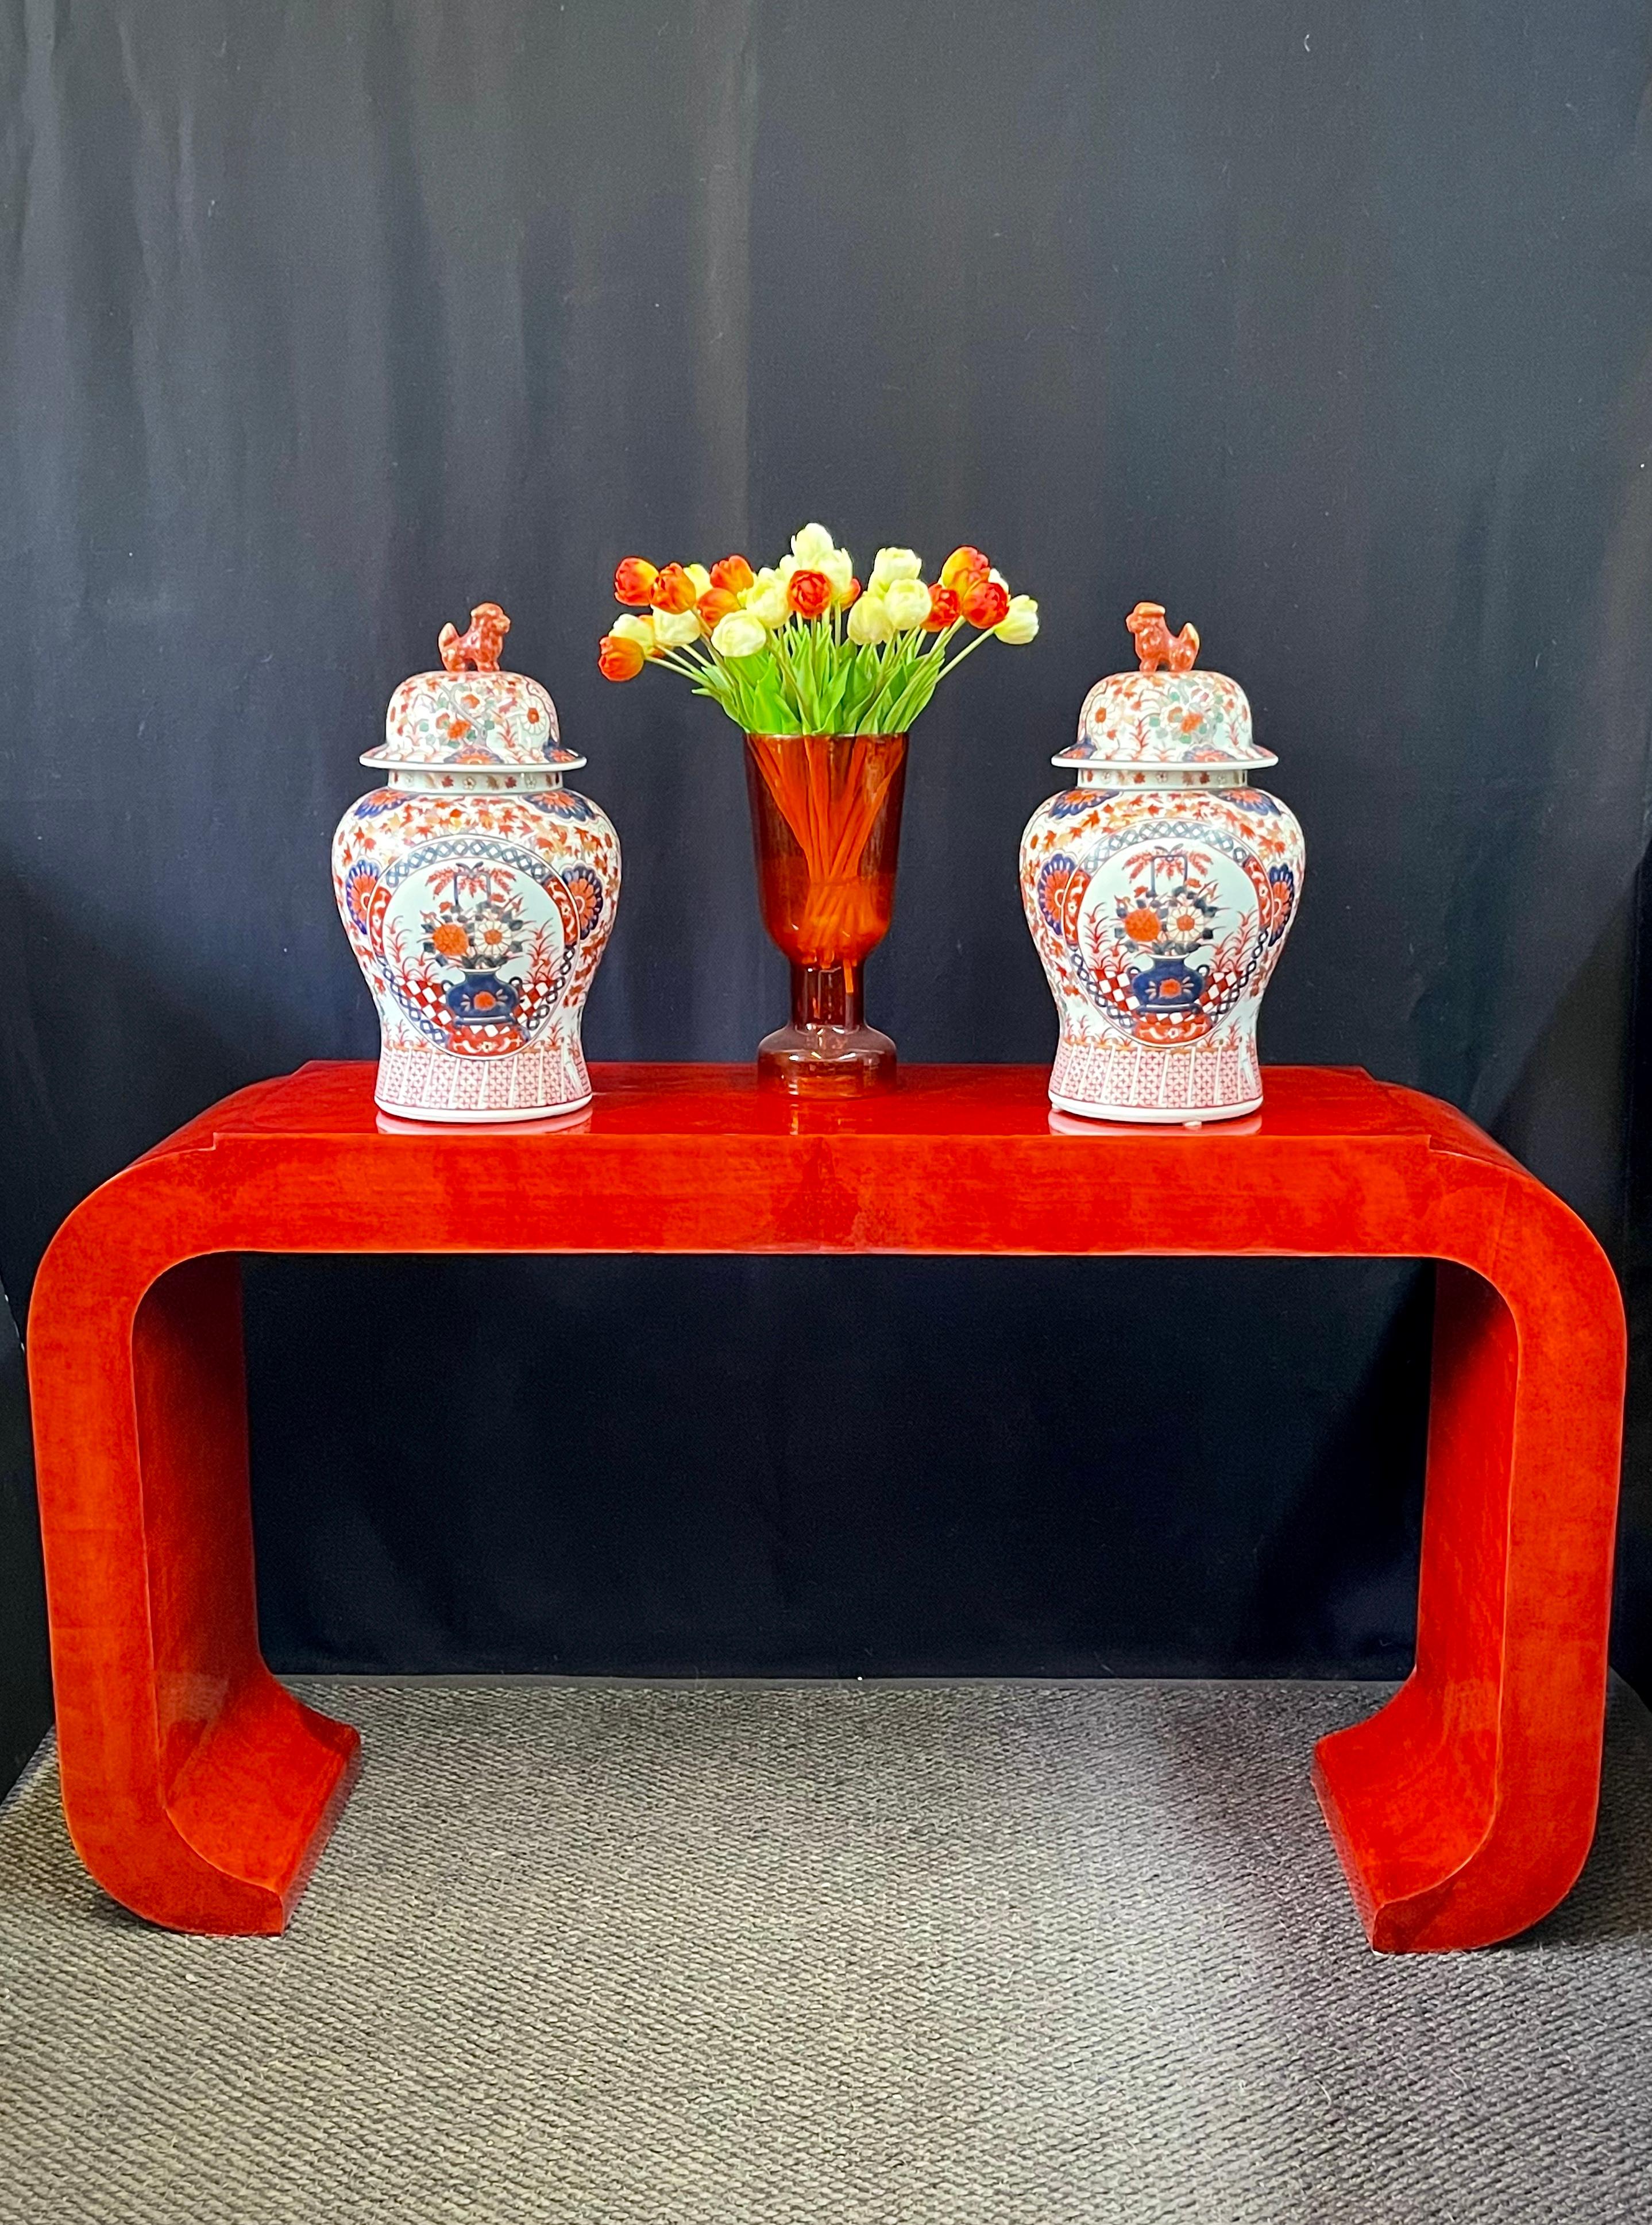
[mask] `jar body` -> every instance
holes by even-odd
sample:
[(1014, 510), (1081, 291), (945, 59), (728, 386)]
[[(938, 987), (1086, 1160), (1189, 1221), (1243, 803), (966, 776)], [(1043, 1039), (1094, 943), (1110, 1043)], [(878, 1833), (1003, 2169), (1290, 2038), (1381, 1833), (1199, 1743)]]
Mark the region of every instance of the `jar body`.
[(1302, 831), (1286, 805), (1236, 776), (1208, 768), (1086, 771), (1079, 786), (1048, 799), (1027, 825), (1020, 851), (1023, 907), (1057, 1006), (1061, 1034), (1051, 1082), (1051, 1103), (1066, 1112), (1126, 1122), (1184, 1122), (1236, 1117), (1256, 1110), (1262, 1095), (1255, 1034), (1261, 1001), (1298, 906), (1305, 863)]
[(522, 1120), (577, 1110), (592, 1094), (579, 1038), (584, 1002), (613, 924), (621, 880), (618, 838), (604, 813), (548, 771), (494, 772), (400, 769), (347, 810), (334, 838), (333, 879), (342, 921), (378, 1011), (382, 1044), (375, 1100), (387, 1114), (442, 1122)]

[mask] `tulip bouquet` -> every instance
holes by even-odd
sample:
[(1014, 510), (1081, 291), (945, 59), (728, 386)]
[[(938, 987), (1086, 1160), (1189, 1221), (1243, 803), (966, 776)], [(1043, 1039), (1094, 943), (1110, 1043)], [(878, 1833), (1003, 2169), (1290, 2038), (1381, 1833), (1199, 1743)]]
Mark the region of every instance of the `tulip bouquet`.
[(764, 1043), (759, 1066), (783, 1056), (818, 1074), (835, 1061), (893, 1072), (893, 1045), (860, 1024), (859, 964), (890, 924), (907, 732), (944, 678), (988, 639), (1029, 643), (1039, 628), (1036, 602), (1010, 588), (978, 548), (959, 547), (928, 584), (918, 554), (902, 548), (880, 548), (864, 588), (848, 554), (819, 523), (803, 527), (778, 565), (754, 572), (744, 556), (728, 556), (711, 567), (625, 558), (615, 573), (614, 595), (626, 608), (600, 643), (599, 668), (612, 681), (631, 680), (649, 662), (667, 666), (717, 703), (747, 735), (748, 777), (766, 924), (793, 966), (793, 1027)]
[[(905, 733), (930, 700), (938, 682), (989, 637), (1020, 645), (1035, 637), (1039, 622), (1033, 598), (1014, 595), (980, 550), (966, 546), (953, 551), (933, 585), (923, 581), (921, 558), (909, 548), (880, 548), (865, 588), (854, 574), (852, 559), (823, 527), (811, 523), (793, 536), (791, 554), (755, 573), (743, 555), (728, 556), (712, 567), (625, 558), (615, 574), (615, 599), (629, 607), (600, 643), (599, 668), (613, 681), (632, 679), (650, 662), (666, 664), (715, 700), (746, 733), (857, 735)], [(954, 651), (954, 637), (966, 629), (974, 637)]]

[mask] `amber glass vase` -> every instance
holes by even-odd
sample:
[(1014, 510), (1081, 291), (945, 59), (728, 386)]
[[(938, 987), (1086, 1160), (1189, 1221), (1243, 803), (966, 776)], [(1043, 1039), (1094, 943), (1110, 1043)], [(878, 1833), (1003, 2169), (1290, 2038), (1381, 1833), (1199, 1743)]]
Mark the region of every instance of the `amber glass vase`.
[(760, 904), (767, 932), (791, 964), (791, 1022), (764, 1039), (758, 1052), (759, 1083), (800, 1096), (852, 1096), (894, 1086), (895, 1044), (862, 1019), (862, 979), (864, 958), (886, 935), (892, 916), (906, 758), (905, 735), (753, 735), (747, 736), (747, 769)]

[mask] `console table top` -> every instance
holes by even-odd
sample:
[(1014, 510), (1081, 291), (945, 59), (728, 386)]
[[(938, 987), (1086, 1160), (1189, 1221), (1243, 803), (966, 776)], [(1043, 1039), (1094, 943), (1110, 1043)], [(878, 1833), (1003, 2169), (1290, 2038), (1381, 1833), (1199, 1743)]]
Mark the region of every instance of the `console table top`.
[(1436, 1098), (1375, 1079), (1362, 1068), (1279, 1066), (1264, 1069), (1265, 1100), (1260, 1112), (1237, 1119), (1132, 1126), (1053, 1113), (1047, 1100), (1048, 1068), (1018, 1064), (905, 1065), (896, 1091), (852, 1100), (797, 1100), (759, 1088), (750, 1063), (594, 1063), (594, 1102), (585, 1112), (549, 1121), (465, 1125), (390, 1120), (375, 1108), (372, 1062), (314, 1062), (287, 1075), (251, 1086), (213, 1106), (156, 1147), (157, 1152), (201, 1149), (218, 1138), (266, 1137), (381, 1140), (392, 1150), (438, 1139), (485, 1151), (541, 1138), (563, 1150), (607, 1140), (832, 1138), (899, 1145), (902, 1138), (1013, 1139), (1065, 1157), (1099, 1151), (1138, 1155), (1148, 1146), (1201, 1154), (1219, 1144), (1364, 1139), (1404, 1141), (1513, 1166), (1515, 1163), (1464, 1115)]

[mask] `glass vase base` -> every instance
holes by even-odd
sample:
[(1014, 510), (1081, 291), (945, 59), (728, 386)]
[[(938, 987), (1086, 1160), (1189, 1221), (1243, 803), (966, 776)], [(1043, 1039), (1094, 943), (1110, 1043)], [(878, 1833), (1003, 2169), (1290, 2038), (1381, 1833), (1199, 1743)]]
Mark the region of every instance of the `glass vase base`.
[(897, 1051), (891, 1038), (864, 1024), (851, 1027), (824, 1024), (808, 1025), (791, 1024), (773, 1031), (759, 1043), (757, 1057), (759, 1088), (778, 1090), (796, 1098), (848, 1099), (893, 1089), (897, 1078)]

